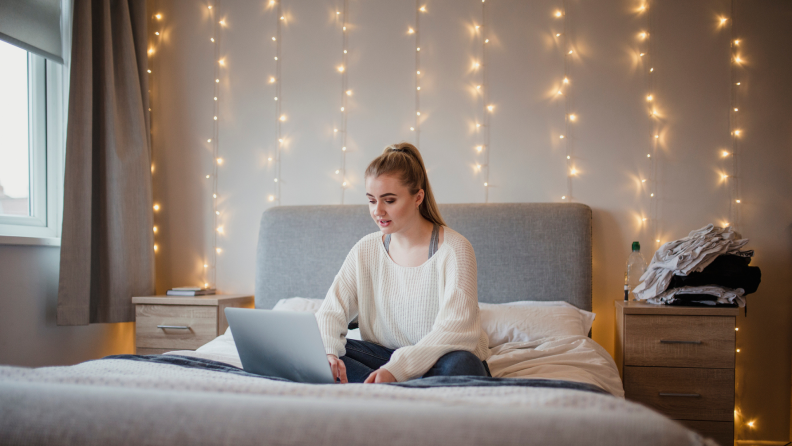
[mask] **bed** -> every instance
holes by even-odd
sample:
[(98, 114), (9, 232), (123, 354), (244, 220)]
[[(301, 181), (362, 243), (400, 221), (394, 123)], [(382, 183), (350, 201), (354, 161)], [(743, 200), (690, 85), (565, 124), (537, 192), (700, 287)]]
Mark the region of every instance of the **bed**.
[[(551, 309), (574, 308), (583, 322), (591, 310), (591, 209), (582, 204), (447, 204), (439, 207), (447, 223), (471, 242), (476, 253), (482, 324), (494, 327), (491, 337), (493, 378), (436, 377), (393, 384), (303, 384), (250, 375), (241, 370), (230, 331), (198, 349), (151, 356), (119, 355), (65, 367), (27, 368), (0, 366), (0, 444), (146, 445), (175, 444), (236, 444), (455, 445), (715, 445), (683, 426), (643, 406), (625, 400), (614, 362), (604, 349), (587, 336), (590, 320), (578, 333), (555, 332), (559, 323), (529, 324), (532, 331), (544, 326), (552, 336), (515, 338), (514, 330), (501, 324), (502, 313), (535, 315)], [(288, 305), (313, 305), (324, 296), (349, 249), (363, 236), (377, 230), (364, 206), (285, 206), (268, 209), (262, 216), (257, 251), (256, 308), (289, 310)]]

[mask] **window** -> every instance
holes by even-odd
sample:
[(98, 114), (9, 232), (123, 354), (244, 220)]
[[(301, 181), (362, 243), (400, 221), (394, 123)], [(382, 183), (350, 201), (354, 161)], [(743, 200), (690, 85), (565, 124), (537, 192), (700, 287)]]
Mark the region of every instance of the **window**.
[(63, 122), (62, 117), (63, 68), (60, 64), (47, 62), (44, 58), (0, 40), (0, 58), (3, 62), (3, 68), (0, 72), (0, 243), (59, 244), (62, 185)]

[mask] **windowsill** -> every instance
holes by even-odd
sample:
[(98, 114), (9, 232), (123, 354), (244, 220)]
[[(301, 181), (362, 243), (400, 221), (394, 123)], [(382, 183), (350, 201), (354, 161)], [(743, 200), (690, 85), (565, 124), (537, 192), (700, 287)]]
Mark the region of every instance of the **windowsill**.
[(41, 246), (55, 246), (59, 247), (61, 244), (61, 238), (57, 237), (34, 237), (12, 236), (6, 236), (0, 235), (0, 245), (18, 245)]

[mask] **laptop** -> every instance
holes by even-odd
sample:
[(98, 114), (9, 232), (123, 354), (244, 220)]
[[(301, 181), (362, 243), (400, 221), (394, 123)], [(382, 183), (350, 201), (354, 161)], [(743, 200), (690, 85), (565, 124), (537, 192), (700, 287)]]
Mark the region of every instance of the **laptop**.
[(304, 383), (335, 383), (314, 313), (306, 312), (280, 311), (226, 307), (225, 312), (244, 371), (264, 376), (284, 378), (292, 381)]

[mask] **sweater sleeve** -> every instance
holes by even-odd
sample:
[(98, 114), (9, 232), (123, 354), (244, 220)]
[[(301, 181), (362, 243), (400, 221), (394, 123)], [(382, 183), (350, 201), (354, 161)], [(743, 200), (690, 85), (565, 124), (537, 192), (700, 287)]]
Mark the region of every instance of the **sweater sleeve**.
[(340, 357), (345, 355), (346, 336), (348, 331), (348, 323), (358, 314), (357, 285), (357, 274), (358, 252), (359, 245), (355, 245), (347, 256), (344, 263), (335, 278), (325, 298), (316, 315), (321, 336), (327, 354), (333, 354)]
[(443, 270), (445, 277), (444, 291), (441, 297), (440, 308), (431, 331), (414, 345), (400, 348), (393, 353), (389, 362), (381, 367), (387, 369), (400, 382), (421, 376), (427, 372), (442, 356), (449, 352), (458, 350), (475, 352), (481, 335), (481, 327), (477, 295), (477, 270), (475, 254), (471, 245), (465, 240), (462, 249), (457, 250), (447, 260)]

